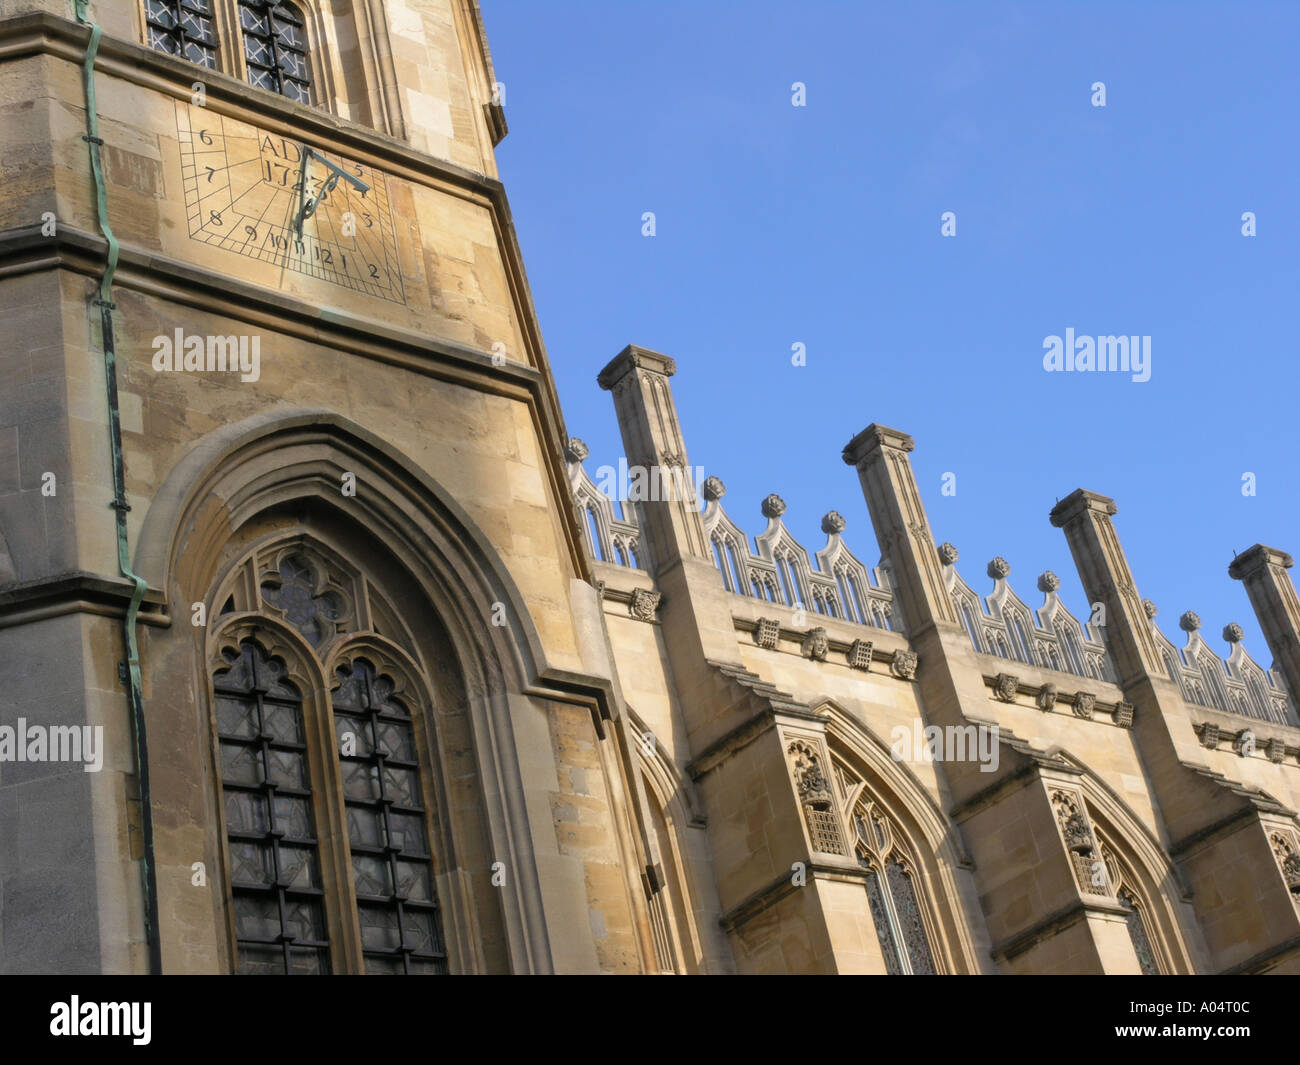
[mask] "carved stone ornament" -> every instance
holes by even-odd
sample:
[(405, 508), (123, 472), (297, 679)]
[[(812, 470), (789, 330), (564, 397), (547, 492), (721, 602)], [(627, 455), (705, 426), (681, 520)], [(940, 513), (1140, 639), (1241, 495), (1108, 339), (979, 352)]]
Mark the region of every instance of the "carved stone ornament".
[(1189, 610), (1183, 613), (1179, 620), (1179, 625), (1182, 630), (1190, 633), (1198, 630), (1201, 626), (1201, 620), (1195, 612)]
[(1080, 718), (1091, 719), (1095, 711), (1096, 697), (1092, 692), (1076, 692), (1073, 708), (1074, 714)]
[(821, 520), (821, 527), (823, 532), (828, 535), (833, 535), (841, 533), (846, 527), (846, 520), (837, 511), (831, 510), (824, 515)]
[(1300, 896), (1300, 855), (1291, 854), (1282, 862), (1282, 869), (1289, 890), (1293, 896)]
[(1203, 727), (1200, 739), (1202, 746), (1211, 749), (1215, 749), (1219, 741), (1219, 728), (1217, 724), (1210, 723), (1206, 723)]
[(655, 614), (661, 598), (660, 593), (636, 588), (632, 593), (629, 607), (631, 615), (641, 620), (649, 622), (655, 620)]
[(572, 436), (568, 441), (565, 453), (566, 457), (569, 462), (582, 462), (589, 456), (589, 450), (587, 445), (580, 439)]
[(1114, 721), (1117, 726), (1124, 728), (1131, 728), (1133, 723), (1135, 707), (1130, 703), (1121, 701), (1116, 704), (1114, 717)]
[(959, 555), (957, 550), (953, 544), (949, 542), (945, 542), (937, 548), (939, 559), (943, 565), (953, 565), (958, 561)]
[(829, 645), (826, 629), (822, 627), (815, 627), (810, 630), (805, 637), (802, 644), (802, 654), (815, 661), (826, 661)]
[(903, 679), (914, 679), (918, 665), (918, 658), (915, 652), (900, 650), (894, 652), (891, 662), (891, 672), (896, 676)]
[(1293, 844), (1295, 838), (1289, 839), (1281, 832), (1275, 832), (1270, 835), (1270, 844), (1287, 885), (1288, 890), (1296, 903), (1300, 906), (1300, 855)]
[(766, 649), (775, 649), (779, 638), (780, 624), (778, 620), (762, 618), (758, 620), (754, 636), (757, 645)]
[(1055, 683), (1049, 682), (1042, 687), (1038, 694), (1036, 701), (1039, 709), (1045, 711), (1051, 711), (1055, 706), (1059, 693), (1058, 689)]
[(823, 853), (843, 854), (844, 850), (839, 821), (830, 784), (822, 768), (821, 759), (808, 743), (797, 741), (789, 745), (788, 752), (791, 757), (791, 771), (802, 806), (813, 848)]
[(681, 455), (674, 451), (666, 450), (660, 458), (660, 466), (664, 469), (671, 469), (683, 467), (685, 463)]
[(1285, 757), (1285, 742), (1279, 738), (1272, 738), (1268, 741), (1267, 748), (1267, 755), (1270, 761), (1274, 763), (1282, 763)]
[(605, 595), (606, 581), (598, 579), (594, 583), (598, 600), (603, 600)]
[(864, 671), (869, 670), (872, 656), (873, 642), (857, 639), (851, 644), (846, 654), (847, 661), (851, 668)]
[(722, 499), (726, 493), (725, 485), (721, 479), (716, 476), (709, 476), (704, 481), (702, 487), (702, 491), (706, 501), (714, 501)]
[(1247, 728), (1238, 732), (1232, 742), (1233, 750), (1241, 757), (1248, 757), (1254, 754), (1256, 747), (1256, 737), (1253, 729)]
[(762, 502), (761, 509), (763, 516), (770, 519), (779, 518), (786, 512), (786, 504), (779, 496), (774, 493), (766, 497)]
[(988, 576), (993, 580), (1004, 579), (1009, 575), (1011, 567), (1007, 561), (1000, 556), (993, 558), (988, 564), (986, 571)]
[(1018, 677), (1007, 673), (999, 673), (995, 679), (994, 690), (998, 699), (1005, 702), (1014, 702), (1016, 697), (1019, 683)]
[(1142, 600), (1142, 605), (1145, 613), (1148, 618), (1153, 619), (1157, 616), (1158, 612), (1156, 605), (1151, 599), (1147, 598)]
[(1234, 623), (1229, 623), (1222, 631), (1223, 639), (1227, 642), (1234, 644), (1240, 642), (1244, 639), (1244, 630), (1240, 624)]
[(1055, 591), (1059, 589), (1061, 583), (1059, 577), (1053, 572), (1049, 570), (1039, 575), (1037, 582), (1037, 586), (1040, 591), (1047, 593)]
[(918, 541), (922, 544), (928, 545), (932, 544), (932, 540), (925, 524), (918, 521), (909, 523), (908, 528)]
[[(1071, 861), (1079, 887), (1084, 893), (1105, 895), (1109, 890), (1105, 883), (1104, 866), (1096, 853), (1097, 847), (1084, 810), (1082, 799), (1064, 791), (1058, 790), (1051, 793), (1051, 803), (1059, 822), (1066, 847), (1070, 853)], [(1098, 883), (1098, 872), (1102, 874)]]
[(821, 769), (819, 758), (814, 754), (808, 753), (807, 748), (800, 746), (795, 752), (795, 762), (794, 767), (796, 783), (799, 795), (802, 801), (818, 809), (828, 808), (833, 801), (829, 783)]

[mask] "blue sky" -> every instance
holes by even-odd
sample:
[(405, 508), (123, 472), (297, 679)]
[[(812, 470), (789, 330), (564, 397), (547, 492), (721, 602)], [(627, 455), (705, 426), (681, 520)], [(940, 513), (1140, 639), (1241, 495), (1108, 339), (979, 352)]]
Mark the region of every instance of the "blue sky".
[[(765, 527), (758, 504), (771, 491), (787, 500), (786, 526), (813, 552), (825, 544), (819, 517), (833, 507), (847, 518), (846, 541), (869, 566), (879, 557), (855, 473), (839, 459), (843, 444), (873, 420), (909, 432), (918, 442), (912, 457), (936, 538), (959, 547), (961, 573), (983, 595), (992, 589), (984, 565), (997, 554), (1012, 563), (1011, 585), (1037, 607), (1036, 574), (1052, 568), (1076, 614), (1088, 613), (1064, 536), (1047, 521), (1053, 502), (1081, 486), (1116, 498), (1118, 530), (1142, 594), (1158, 604), (1163, 630), (1182, 646), (1177, 616), (1194, 608), (1213, 647), (1229, 620), (1244, 625), (1247, 649), (1267, 666), (1269, 656), (1242, 586), (1226, 575), (1233, 553), (1260, 542), (1298, 553), (1294, 400), (1300, 240), (1299, 5), (1160, 3), (654, 3), (481, 1), (511, 131), (497, 151), (569, 431), (590, 444), (589, 471), (623, 455), (611, 398), (594, 383), (599, 369), (629, 341), (677, 358), (674, 388), (691, 462), (724, 479), (728, 512), (753, 536)], [(1151, 336), (1151, 380), (1118, 373), (1045, 373), (1043, 338), (1077, 334)], [(942, 212), (956, 212), (957, 236), (940, 236)], [(792, 107), (792, 83), (805, 82), (807, 107)], [(1106, 107), (1091, 106), (1093, 82), (1106, 83)], [(1257, 236), (1241, 235), (1244, 211), (1256, 213)], [(656, 213), (656, 236), (641, 236), (644, 211)], [(791, 365), (792, 344), (806, 344), (806, 366)], [(956, 495), (940, 494), (946, 472), (956, 474)], [(1243, 474), (1255, 474), (1256, 495), (1243, 496)]]

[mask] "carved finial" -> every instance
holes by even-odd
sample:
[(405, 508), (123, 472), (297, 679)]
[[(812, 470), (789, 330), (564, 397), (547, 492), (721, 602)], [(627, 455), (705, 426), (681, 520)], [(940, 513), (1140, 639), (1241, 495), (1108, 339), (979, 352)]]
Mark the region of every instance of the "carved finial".
[(989, 577), (993, 579), (1004, 579), (1009, 575), (1011, 567), (1007, 561), (999, 555), (989, 562), (986, 571)]
[(1039, 575), (1037, 582), (1037, 586), (1040, 591), (1047, 593), (1056, 591), (1060, 586), (1060, 578), (1053, 572), (1049, 570)]
[(721, 479), (716, 476), (710, 476), (705, 479), (702, 486), (702, 490), (704, 497), (707, 501), (714, 501), (719, 500), (725, 496), (726, 488)]
[(1179, 625), (1181, 629), (1189, 633), (1193, 632), (1201, 627), (1201, 620), (1195, 612), (1188, 610), (1179, 618)]
[(828, 535), (834, 535), (842, 532), (846, 526), (846, 520), (837, 511), (831, 510), (826, 513), (821, 520), (821, 525), (822, 531)]
[(586, 444), (580, 439), (575, 437), (571, 437), (568, 442), (565, 453), (566, 459), (570, 462), (582, 462), (589, 456), (589, 450)]
[(770, 519), (782, 517), (786, 510), (786, 504), (777, 494), (771, 494), (763, 500), (761, 509), (763, 516)]
[(954, 565), (958, 560), (958, 552), (954, 545), (949, 542), (944, 542), (937, 549), (941, 563), (945, 565)]
[(1157, 616), (1158, 610), (1156, 606), (1152, 600), (1149, 598), (1142, 600), (1142, 605), (1147, 617), (1153, 619)]
[(1234, 644), (1241, 642), (1244, 638), (1244, 630), (1241, 625), (1234, 623), (1230, 623), (1224, 627), (1222, 633), (1223, 639), (1228, 642)]

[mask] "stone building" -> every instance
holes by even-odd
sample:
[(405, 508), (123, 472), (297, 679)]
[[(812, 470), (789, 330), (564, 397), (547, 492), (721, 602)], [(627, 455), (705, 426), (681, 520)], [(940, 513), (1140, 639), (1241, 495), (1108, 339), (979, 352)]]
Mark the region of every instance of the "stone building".
[(8, 972), (606, 972), (1147, 973), (1300, 971), (1300, 611), (1283, 552), (1258, 545), (1233, 561), (1267, 637), (1274, 668), (1258, 666), (1231, 625), (1226, 665), (1187, 612), (1181, 649), (1161, 635), (1126, 563), (1109, 498), (1079, 490), (1054, 507), (1094, 614), (1075, 619), (1044, 572), (1037, 609), (1014, 592), (1002, 558), (984, 598), (958, 574), (956, 549), (935, 542), (910, 465), (911, 437), (873, 424), (847, 443), (880, 548), (877, 566), (863, 565), (828, 512), (826, 546), (812, 555), (785, 530), (780, 497), (768, 496), (756, 545), (723, 508), (723, 482), (709, 477), (698, 502), (664, 355), (629, 346), (605, 367), (636, 491), (620, 506), (603, 493), (565, 429), (493, 153), (506, 128), (476, 0), (0, 0), (0, 293), (9, 340), (0, 351), (0, 639), (10, 671), (0, 699), (0, 970)]

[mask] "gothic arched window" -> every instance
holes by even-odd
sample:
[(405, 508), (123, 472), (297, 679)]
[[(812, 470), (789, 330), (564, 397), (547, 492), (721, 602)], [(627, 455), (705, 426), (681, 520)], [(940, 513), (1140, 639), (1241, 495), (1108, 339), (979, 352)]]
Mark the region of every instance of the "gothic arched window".
[(147, 43), (151, 48), (186, 59), (199, 65), (213, 69), (217, 67), (217, 36), (214, 23), (213, 0), (145, 0), (144, 8)]
[(328, 942), (301, 694), (286, 678), (284, 662), (271, 658), (255, 640), (244, 640), (237, 651), (225, 651), (225, 665), (213, 678), (228, 843), (233, 916), (240, 973), (321, 974), (330, 972)]
[(866, 871), (866, 890), (868, 903), (887, 971), (891, 975), (934, 974), (936, 970), (914, 879), (914, 865), (899, 843), (889, 817), (871, 800), (861, 800), (855, 808), (856, 850), (859, 861)]
[(258, 548), (226, 578), (213, 600), (227, 603), (213, 632), (212, 682), (235, 970), (252, 973), (331, 973), (436, 974), (448, 972), (448, 954), (435, 883), (439, 837), (429, 813), (439, 805), (430, 718), (433, 686), (413, 655), (409, 632), (376, 586), (302, 538)]
[(377, 675), (368, 660), (361, 659), (337, 671), (339, 683), (333, 694), (334, 724), (339, 743), (345, 808), (366, 972), (384, 974), (433, 974), (446, 972), (442, 933), (433, 884), (415, 734), (409, 712), (395, 694), (392, 680)]
[(240, 25), (242, 30), (248, 81), (251, 85), (278, 93), (302, 104), (311, 104), (311, 78), (307, 56), (307, 40), (305, 24), (302, 14), (294, 5), (283, 0), (239, 0)]

